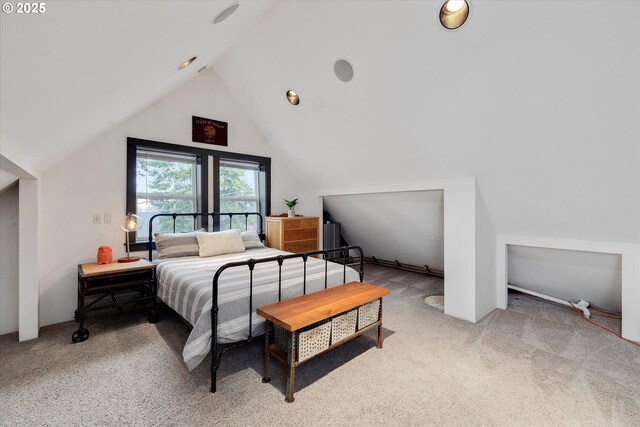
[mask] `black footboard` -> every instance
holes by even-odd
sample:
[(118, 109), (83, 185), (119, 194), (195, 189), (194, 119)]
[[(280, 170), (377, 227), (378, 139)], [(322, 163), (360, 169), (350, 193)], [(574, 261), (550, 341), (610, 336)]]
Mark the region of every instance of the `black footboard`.
[[(255, 265), (266, 263), (278, 263), (278, 301), (282, 300), (282, 265), (287, 260), (301, 258), (303, 262), (302, 282), (304, 295), (307, 291), (307, 261), (310, 256), (318, 255), (323, 257), (325, 262), (324, 281), (325, 290), (328, 285), (328, 255), (338, 253), (341, 257), (333, 258), (331, 262), (343, 264), (343, 284), (346, 280), (347, 262), (358, 263), (359, 267), (359, 280), (363, 281), (363, 266), (364, 260), (362, 248), (356, 246), (347, 247), (284, 255), (258, 259), (253, 259), (225, 264), (217, 270), (214, 276), (212, 286), (212, 307), (211, 311), (212, 327), (211, 389), (211, 393), (216, 391), (216, 374), (225, 352), (240, 345), (250, 342), (254, 339), (252, 335), (253, 299), (253, 273)], [(218, 335), (217, 331), (218, 321), (218, 283), (221, 273), (230, 268), (240, 268), (247, 267), (250, 273), (249, 285), (249, 328), (248, 339), (231, 344), (219, 345), (217, 341)], [(153, 221), (160, 217), (169, 217), (173, 219), (173, 232), (176, 232), (176, 219), (182, 217), (191, 217), (193, 221), (193, 229), (200, 227), (207, 229), (210, 216), (213, 221), (213, 229), (218, 230), (220, 218), (229, 217), (229, 229), (233, 228), (233, 217), (244, 218), (245, 229), (247, 231), (250, 217), (255, 216), (257, 224), (257, 232), (261, 240), (265, 239), (263, 228), (263, 216), (257, 212), (230, 213), (214, 212), (212, 213), (166, 213), (153, 215), (149, 221), (149, 260), (153, 260), (153, 251), (155, 247), (153, 240)], [(358, 256), (353, 261), (350, 255), (351, 250), (357, 252)]]
[[(343, 271), (343, 283), (346, 283), (346, 273), (347, 265), (352, 250), (358, 253), (357, 261), (359, 266), (359, 280), (363, 281), (364, 272), (363, 267), (364, 258), (362, 249), (357, 246), (346, 247), (285, 255), (229, 263), (222, 266), (217, 270), (214, 276), (212, 286), (212, 304), (211, 315), (212, 323), (211, 366), (211, 392), (216, 393), (217, 371), (221, 363), (222, 357), (228, 350), (249, 342), (253, 341), (252, 330), (253, 304), (253, 272), (256, 265), (266, 263), (278, 263), (278, 301), (282, 301), (282, 266), (285, 260), (301, 258), (303, 262), (303, 295), (307, 292), (306, 283), (307, 261), (310, 256), (323, 255), (325, 264), (324, 289), (328, 287), (328, 254), (339, 253), (342, 259)], [(218, 335), (217, 331), (219, 306), (218, 305), (218, 282), (221, 275), (225, 270), (236, 267), (247, 267), (250, 273), (249, 278), (249, 324), (248, 339), (231, 344), (227, 344), (222, 348), (217, 341)], [(334, 257), (333, 262), (337, 261)]]

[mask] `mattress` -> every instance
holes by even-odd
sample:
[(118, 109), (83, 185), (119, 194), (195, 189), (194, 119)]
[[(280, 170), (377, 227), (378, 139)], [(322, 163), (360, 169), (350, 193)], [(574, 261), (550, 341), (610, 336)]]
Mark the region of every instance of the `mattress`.
[[(212, 301), (212, 285), (214, 274), (222, 265), (232, 262), (271, 257), (290, 253), (268, 248), (248, 250), (244, 252), (205, 258), (195, 257), (186, 257), (157, 260), (158, 295), (161, 300), (188, 321), (193, 327), (183, 350), (183, 360), (190, 371), (201, 363), (211, 349), (212, 329), (211, 315)], [(223, 344), (241, 341), (247, 339), (249, 334), (249, 313), (253, 312), (251, 323), (252, 335), (256, 336), (264, 332), (264, 319), (255, 313), (257, 307), (278, 301), (278, 262), (256, 264), (253, 275), (253, 300), (251, 310), (249, 308), (249, 270), (247, 266), (226, 269), (219, 278), (218, 306), (218, 342)], [(284, 260), (282, 268), (282, 300), (289, 299), (303, 294), (303, 262), (301, 258)], [(325, 261), (309, 257), (307, 264), (307, 293), (324, 289)], [(329, 262), (327, 268), (327, 281), (329, 288), (343, 283), (343, 265)], [(347, 266), (346, 282), (359, 280), (358, 272)]]

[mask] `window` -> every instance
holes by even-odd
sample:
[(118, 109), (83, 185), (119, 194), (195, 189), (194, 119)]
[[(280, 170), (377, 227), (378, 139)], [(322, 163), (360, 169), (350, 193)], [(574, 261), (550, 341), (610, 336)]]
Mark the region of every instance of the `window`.
[[(127, 212), (135, 213), (142, 217), (141, 225), (135, 236), (130, 235), (132, 250), (148, 250), (148, 226), (150, 218), (158, 213), (238, 212), (259, 212), (265, 217), (270, 214), (270, 158), (207, 149), (203, 148), (164, 143), (133, 138), (127, 138)], [(193, 217), (176, 217), (175, 232), (192, 231), (195, 225), (212, 231), (229, 228), (229, 217), (212, 220), (211, 216), (202, 216), (194, 223)], [(174, 231), (173, 217), (161, 217), (153, 221), (153, 232), (169, 233)], [(233, 228), (245, 229), (245, 216), (233, 216)], [(255, 216), (248, 219), (247, 225), (249, 229), (261, 229)]]
[[(190, 213), (198, 211), (198, 182), (197, 178), (199, 174), (198, 157), (192, 154), (179, 154), (138, 149), (136, 155), (136, 212), (142, 219), (142, 225), (137, 232), (136, 241), (148, 241), (148, 220), (154, 215), (160, 213)], [(173, 218), (158, 218), (153, 224), (154, 232), (163, 233), (173, 232)], [(191, 231), (193, 227), (193, 219), (186, 217), (179, 217), (176, 221), (176, 231)]]
[[(261, 199), (262, 189), (264, 185), (264, 170), (259, 163), (251, 162), (243, 162), (221, 159), (219, 166), (219, 212), (262, 212)], [(233, 227), (229, 227), (229, 218), (222, 217), (220, 220), (220, 229), (236, 228), (245, 229), (245, 218), (239, 217), (233, 217)], [(247, 228), (257, 230), (257, 218), (253, 216), (248, 219)]]

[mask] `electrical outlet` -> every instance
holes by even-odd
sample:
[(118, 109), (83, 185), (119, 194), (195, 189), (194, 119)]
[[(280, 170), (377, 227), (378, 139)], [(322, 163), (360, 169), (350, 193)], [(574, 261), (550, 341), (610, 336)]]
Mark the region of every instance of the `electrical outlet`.
[(110, 213), (105, 213), (104, 216), (104, 224), (111, 224), (112, 222), (112, 218)]
[(102, 222), (102, 215), (98, 213), (94, 213), (93, 216), (93, 223), (96, 224), (101, 224)]

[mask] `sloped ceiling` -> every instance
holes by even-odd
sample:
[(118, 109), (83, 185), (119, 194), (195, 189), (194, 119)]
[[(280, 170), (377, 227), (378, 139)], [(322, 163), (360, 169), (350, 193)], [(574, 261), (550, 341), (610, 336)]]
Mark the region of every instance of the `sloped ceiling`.
[[(46, 3), (46, 13), (35, 15), (1, 14), (0, 122), (1, 126), (0, 143), (11, 143), (40, 170), (45, 169), (92, 140), (111, 126), (128, 118), (195, 76), (199, 68), (210, 63), (233, 44), (236, 39), (262, 19), (272, 6), (270, 1), (246, 2), (226, 21), (213, 25), (210, 21), (232, 1), (54, 1)], [(199, 59), (185, 70), (178, 70), (178, 65), (196, 54)]]
[[(634, 242), (640, 244), (640, 129), (638, 125), (640, 114), (640, 2), (616, 1), (470, 1), (472, 15), (460, 30), (448, 31), (438, 23), (439, 2), (393, 2), (279, 2), (270, 15), (241, 42), (214, 63), (216, 71), (271, 142), (283, 152), (298, 175), (315, 184), (317, 191), (474, 175), (498, 233)], [(333, 75), (333, 63), (343, 57), (354, 64), (354, 79), (348, 83), (341, 82)], [(285, 90), (296, 89), (302, 100), (297, 107), (287, 104)]]
[(19, 177), (8, 171), (4, 169), (0, 168), (0, 193), (2, 192), (11, 185), (16, 182), (19, 178)]
[(427, 265), (435, 269), (444, 270), (444, 234), (443, 191), (418, 191), (411, 192), (379, 193), (324, 197), (324, 210), (329, 212), (332, 220), (341, 224), (341, 233), (349, 244), (356, 244), (363, 249), (365, 256), (375, 256), (380, 259), (389, 260), (398, 260), (404, 263), (420, 266)]
[[(618, 1), (471, 1), (471, 17), (461, 29), (448, 32), (437, 22), (440, 2), (352, 1), (295, 2), (243, 2), (235, 15), (217, 26), (209, 21), (230, 2), (69, 1), (47, 2), (47, 13), (40, 15), (1, 14), (0, 115), (0, 144), (10, 143), (43, 170), (196, 75), (201, 66), (211, 63), (230, 91), (301, 179), (319, 189), (420, 181), (474, 175), (498, 233), (640, 242), (640, 126), (640, 25), (640, 2)], [(333, 76), (333, 64), (337, 58), (348, 58), (356, 69), (353, 81), (345, 84)], [(299, 91), (302, 100), (298, 108), (287, 104), (284, 94), (289, 88)], [(180, 73), (176, 65), (197, 53), (198, 62)]]

